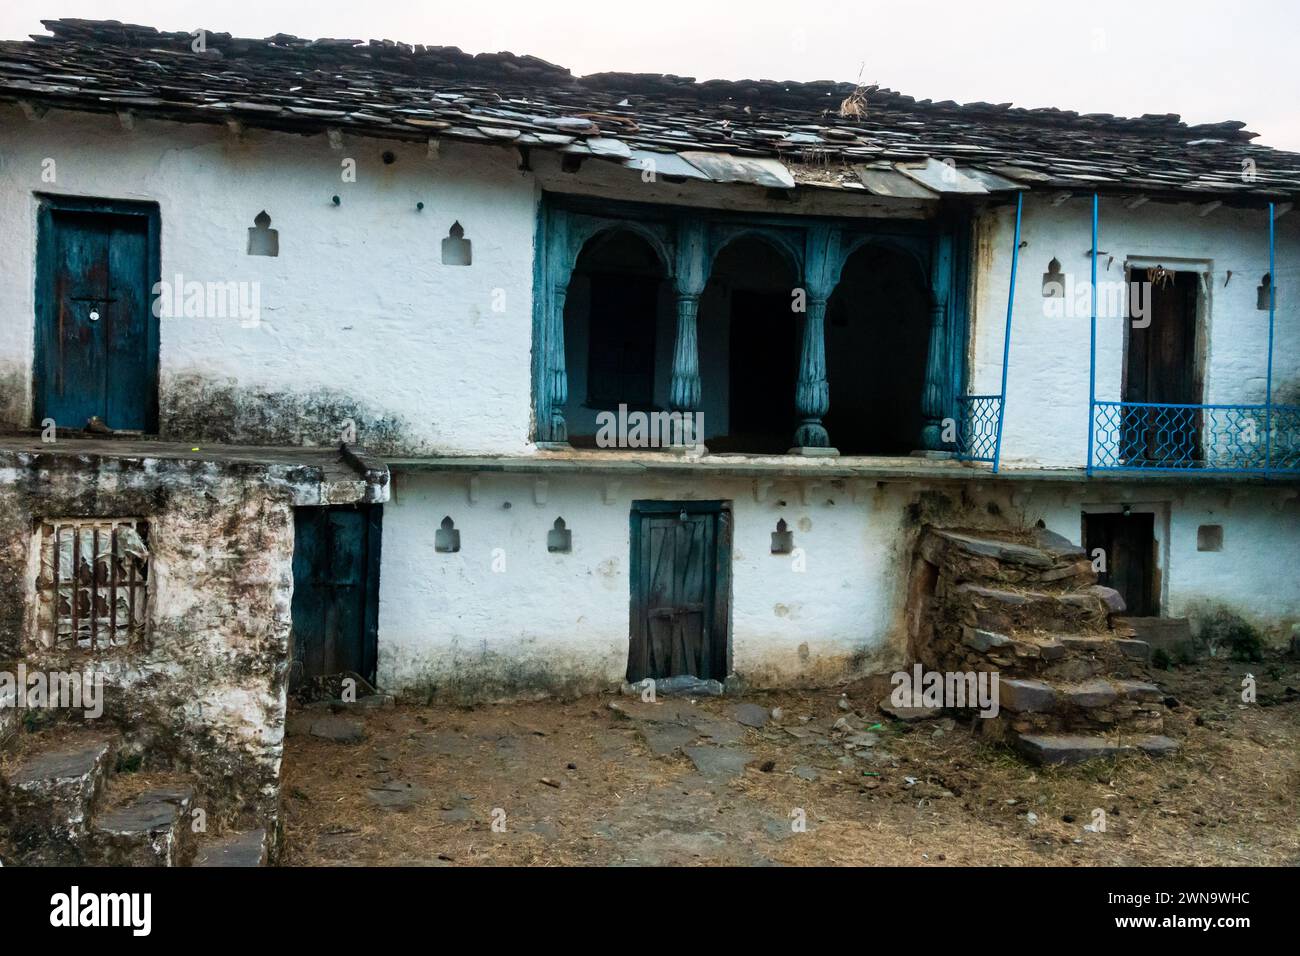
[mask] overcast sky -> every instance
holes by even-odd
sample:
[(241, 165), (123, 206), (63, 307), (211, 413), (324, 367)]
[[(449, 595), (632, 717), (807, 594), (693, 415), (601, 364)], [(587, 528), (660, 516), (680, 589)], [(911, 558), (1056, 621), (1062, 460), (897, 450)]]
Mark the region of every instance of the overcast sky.
[(603, 71), (659, 72), (706, 78), (835, 79), (878, 83), (920, 98), (1000, 102), (1127, 115), (1174, 112), (1190, 122), (1242, 120), (1268, 145), (1300, 151), (1300, 55), (1300, 4), (1293, 0), (1186, 0), (1058, 2), (943, 0), (919, 3), (902, 0), (751, 0), (745, 3), (692, 0), (385, 0), (376, 3), (357, 0), (204, 0), (7, 0), (0, 8), (0, 37), (15, 38), (41, 31), (41, 18), (75, 17), (123, 20), (170, 30), (207, 29), (257, 37), (283, 32), (306, 37), (386, 38), (414, 43), (457, 46), (469, 52), (506, 50), (536, 55), (582, 74)]

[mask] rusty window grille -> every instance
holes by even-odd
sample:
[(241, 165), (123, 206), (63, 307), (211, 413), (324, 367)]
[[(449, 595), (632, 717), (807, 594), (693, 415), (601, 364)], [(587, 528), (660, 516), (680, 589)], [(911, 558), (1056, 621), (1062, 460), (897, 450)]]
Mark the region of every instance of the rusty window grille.
[(43, 521), (39, 527), (39, 568), (37, 580), (39, 639), (47, 649), (83, 650), (92, 652), (136, 644), (143, 640), (146, 625), (149, 570), (148, 523), (133, 518)]

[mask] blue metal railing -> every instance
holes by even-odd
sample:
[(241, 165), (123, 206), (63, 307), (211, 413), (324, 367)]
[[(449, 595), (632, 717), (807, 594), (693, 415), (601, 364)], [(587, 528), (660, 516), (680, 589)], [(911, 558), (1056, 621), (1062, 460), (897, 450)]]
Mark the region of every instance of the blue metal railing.
[(1273, 405), (1272, 387), (1276, 291), (1275, 252), (1275, 204), (1268, 205), (1269, 300), (1268, 341), (1265, 403), (1259, 404), (1224, 405), (1097, 401), (1096, 396), (1097, 307), (1096, 274), (1099, 198), (1094, 192), (1092, 206), (1092, 298), (1090, 340), (1089, 418), (1087, 472), (1090, 476), (1096, 470), (1162, 472), (1252, 472), (1265, 474), (1300, 472), (1300, 407)]
[(1300, 407), (1260, 405), (1204, 405), (1116, 402), (1095, 402), (1092, 422), (1094, 437), (1092, 468), (1098, 470), (1237, 472), (1300, 471)]
[(996, 461), (1003, 399), (999, 394), (963, 395), (957, 397), (958, 412), (956, 449), (958, 459), (992, 463)]

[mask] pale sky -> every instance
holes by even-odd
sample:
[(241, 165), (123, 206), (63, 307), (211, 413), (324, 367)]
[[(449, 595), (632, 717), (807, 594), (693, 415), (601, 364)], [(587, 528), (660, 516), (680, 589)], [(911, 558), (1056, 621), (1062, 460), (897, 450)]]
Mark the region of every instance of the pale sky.
[(1057, 2), (942, 0), (914, 4), (905, 0), (750, 0), (746, 3), (693, 0), (469, 0), (422, 2), (411, 0), (254, 0), (21, 0), (0, 6), (0, 38), (17, 38), (41, 31), (40, 18), (74, 17), (123, 20), (170, 30), (206, 29), (256, 38), (282, 32), (305, 37), (385, 38), (414, 43), (457, 46), (468, 52), (502, 51), (533, 54), (582, 74), (605, 71), (658, 72), (706, 78), (833, 79), (877, 83), (920, 98), (1000, 102), (1129, 115), (1178, 112), (1188, 122), (1243, 120), (1264, 144), (1300, 152), (1300, 78), (1295, 41), (1300, 38), (1300, 4), (1293, 0), (1185, 0)]

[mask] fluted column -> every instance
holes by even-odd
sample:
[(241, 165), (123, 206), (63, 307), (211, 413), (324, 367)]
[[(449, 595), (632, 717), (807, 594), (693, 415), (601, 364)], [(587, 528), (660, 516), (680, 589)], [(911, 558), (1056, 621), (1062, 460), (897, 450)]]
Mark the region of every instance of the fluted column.
[(552, 290), (550, 313), (550, 331), (548, 337), (548, 367), (547, 371), (549, 402), (549, 440), (553, 442), (567, 442), (567, 426), (564, 410), (568, 397), (564, 321), (564, 312), (567, 295), (567, 276), (564, 283)]
[(701, 396), (698, 337), (698, 319), (699, 301), (707, 280), (708, 271), (706, 230), (702, 220), (686, 218), (679, 227), (676, 248), (674, 276), (677, 321), (670, 390), (670, 411), (681, 414), (683, 423), (682, 443), (693, 446), (704, 438), (694, 434), (695, 414), (699, 411)]
[(791, 452), (801, 454), (836, 454), (822, 420), (829, 410), (829, 384), (826, 371), (825, 320), (827, 301), (838, 279), (841, 266), (840, 237), (839, 231), (823, 225), (809, 227), (806, 239), (804, 271), (806, 310), (803, 324), (798, 378), (795, 397), (795, 409), (799, 420)]
[(829, 410), (829, 386), (826, 371), (825, 332), (826, 300), (809, 298), (802, 331), (801, 352), (795, 404), (799, 422), (794, 439), (795, 448), (828, 448), (830, 444), (828, 433), (821, 420)]

